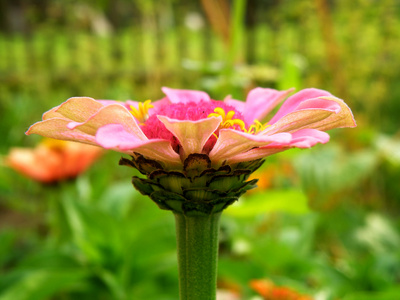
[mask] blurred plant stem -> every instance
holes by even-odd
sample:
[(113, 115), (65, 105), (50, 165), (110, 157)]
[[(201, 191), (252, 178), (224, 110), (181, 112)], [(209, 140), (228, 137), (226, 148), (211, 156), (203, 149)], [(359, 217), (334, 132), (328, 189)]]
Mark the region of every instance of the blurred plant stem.
[(343, 98), (347, 98), (346, 91), (346, 78), (344, 78), (344, 72), (340, 71), (341, 65), (340, 48), (339, 44), (336, 39), (334, 29), (334, 23), (332, 19), (332, 13), (328, 1), (324, 0), (315, 0), (315, 4), (316, 10), (320, 25), (322, 34), (322, 38), (325, 48), (326, 56), (328, 64), (329, 69), (329, 73), (332, 74), (333, 79), (333, 83), (337, 93)]
[(221, 213), (206, 215), (200, 215), (190, 216), (179, 213), (175, 213), (178, 258), (179, 278), (180, 300), (216, 300), (216, 294), (217, 264), (218, 256), (218, 242), (219, 222)]
[(246, 9), (246, 0), (234, 0), (233, 3), (230, 26), (231, 26), (230, 37), (230, 42), (229, 47), (227, 52), (225, 69), (224, 71), (225, 83), (224, 90), (227, 92), (224, 94), (229, 94), (234, 87), (233, 78), (235, 74), (235, 66), (238, 61), (241, 48), (241, 44), (243, 40), (244, 25), (244, 21)]

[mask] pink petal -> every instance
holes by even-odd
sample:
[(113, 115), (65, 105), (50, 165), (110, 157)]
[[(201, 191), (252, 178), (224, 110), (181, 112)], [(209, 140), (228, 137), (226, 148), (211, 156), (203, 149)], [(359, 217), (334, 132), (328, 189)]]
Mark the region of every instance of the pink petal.
[(292, 134), (292, 139), (287, 142), (274, 142), (267, 145), (263, 147), (255, 148), (243, 153), (237, 155), (229, 159), (226, 163), (236, 163), (240, 162), (247, 161), (264, 158), (270, 155), (287, 150), (294, 147), (301, 148), (309, 148), (319, 143), (325, 143), (329, 141), (329, 136), (327, 133), (323, 132), (313, 129), (302, 129)]
[(291, 134), (287, 133), (282, 133), (270, 135), (254, 135), (246, 133), (239, 131), (228, 129), (222, 129), (219, 133), (219, 137), (217, 141), (209, 155), (212, 161), (217, 161), (221, 162), (229, 159), (239, 154), (246, 152), (255, 147), (265, 146), (272, 142), (285, 143), (290, 142), (291, 138)]
[[(356, 125), (353, 115), (349, 107), (340, 99), (333, 97), (323, 97), (315, 99), (310, 99), (305, 101), (299, 105), (299, 110), (289, 113), (278, 120), (265, 130), (262, 133), (267, 134), (282, 132), (293, 132), (304, 128), (317, 129), (323, 131), (329, 130), (334, 128), (351, 127), (355, 127)], [(307, 108), (309, 107), (316, 107), (314, 108)]]
[(108, 124), (122, 124), (126, 131), (133, 135), (135, 135), (141, 140), (147, 140), (147, 138), (142, 131), (131, 113), (127, 109), (125, 106), (118, 104), (110, 104), (110, 105), (102, 107), (99, 111), (83, 122), (73, 122), (69, 123), (67, 127), (70, 129), (74, 129), (76, 128), (91, 135), (95, 135), (98, 128)]
[(213, 133), (217, 130), (223, 118), (219, 117), (212, 117), (196, 121), (192, 121), (171, 119), (167, 117), (163, 116), (158, 116), (158, 118), (165, 126), (179, 141), (183, 149), (182, 155), (184, 160), (190, 153), (202, 153), (203, 148), (206, 143)]
[(292, 140), (288, 143), (271, 143), (264, 148), (273, 148), (277, 147), (279, 148), (286, 147), (309, 148), (319, 143), (323, 143), (323, 144), (328, 142), (330, 138), (329, 134), (325, 133), (325, 132), (314, 129), (302, 129), (292, 133)]
[(275, 115), (269, 122), (269, 124), (273, 124), (276, 122), (285, 115), (295, 111), (300, 104), (302, 102), (311, 99), (324, 96), (333, 97), (330, 93), (323, 90), (316, 89), (312, 88), (308, 89), (304, 89), (288, 98), (283, 104)]
[(228, 104), (229, 105), (235, 109), (235, 111), (242, 113), (243, 116), (246, 110), (245, 105), (246, 107), (246, 103), (242, 101), (233, 99), (229, 96), (224, 99), (224, 103)]
[(120, 152), (129, 153), (137, 152), (148, 158), (157, 160), (163, 162), (171, 168), (179, 165), (182, 163), (178, 154), (173, 150), (169, 141), (160, 139), (145, 140), (141, 140), (136, 136), (126, 131), (122, 124), (108, 124), (98, 129), (96, 135), (96, 142), (101, 146), (107, 149), (112, 149)]
[(242, 153), (230, 158), (227, 160), (227, 164), (232, 164), (260, 159), (264, 158), (271, 155), (287, 150), (289, 148), (256, 148), (243, 153)]
[(341, 108), (341, 106), (335, 101), (329, 100), (322, 98), (316, 98), (312, 99), (306, 100), (299, 104), (300, 105), (296, 108), (296, 112), (297, 111), (305, 109), (320, 109), (330, 111), (336, 113), (336, 114), (340, 112)]
[(246, 104), (244, 114), (245, 122), (248, 124), (252, 124), (256, 119), (261, 120), (266, 117), (266, 115), (291, 93), (295, 89), (291, 89), (286, 91), (280, 91), (268, 88), (262, 88), (258, 87), (250, 91), (248, 95), (246, 100)]
[(329, 134), (325, 132), (314, 129), (303, 129), (292, 133), (292, 140), (290, 146), (293, 146), (301, 148), (309, 148), (313, 146), (318, 143), (322, 143), (323, 144), (328, 142), (330, 138)]
[(47, 120), (41, 121), (34, 124), (30, 127), (26, 133), (28, 135), (33, 134), (37, 134), (45, 137), (63, 140), (76, 141), (96, 145), (95, 141), (94, 136), (83, 132), (77, 129), (72, 130), (68, 129), (67, 125), (71, 122), (61, 118), (53, 118)]
[(208, 94), (202, 91), (190, 90), (173, 89), (165, 87), (163, 87), (162, 90), (166, 95), (172, 104), (173, 103), (184, 103), (193, 102), (197, 103), (201, 101), (209, 102), (210, 98)]

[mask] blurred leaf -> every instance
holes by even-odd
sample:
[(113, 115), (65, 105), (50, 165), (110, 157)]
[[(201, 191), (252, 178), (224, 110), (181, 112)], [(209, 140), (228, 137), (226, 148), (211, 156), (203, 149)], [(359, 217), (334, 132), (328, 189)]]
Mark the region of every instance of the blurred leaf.
[(398, 139), (391, 138), (387, 136), (383, 135), (380, 135), (376, 140), (376, 146), (380, 154), (387, 160), (391, 163), (395, 165), (400, 165), (400, 140)]
[(363, 227), (358, 229), (355, 234), (356, 239), (360, 242), (366, 245), (373, 251), (377, 254), (384, 255), (388, 252), (392, 253), (400, 248), (400, 236), (399, 234), (386, 219), (384, 216), (372, 213), (366, 216), (366, 223)]
[(6, 230), (8, 231), (0, 232), (0, 268), (7, 262), (9, 258), (11, 258), (13, 254), (12, 247), (13, 247), (16, 240), (16, 233), (10, 230)]
[(400, 291), (400, 286), (395, 286), (385, 291), (379, 292), (362, 292), (352, 293), (347, 295), (342, 299), (345, 300), (397, 300), (399, 299)]
[(283, 48), (282, 54), (282, 65), (279, 77), (277, 84), (279, 90), (285, 90), (291, 88), (300, 88), (302, 85), (302, 71), (305, 66), (305, 61), (304, 57), (299, 54), (293, 52), (291, 49), (293, 49), (293, 43), (297, 40), (297, 36), (295, 28), (288, 27), (284, 32), (283, 38), (285, 41)]
[(298, 214), (303, 214), (308, 212), (309, 210), (307, 203), (307, 198), (301, 190), (296, 190), (293, 189), (289, 190), (275, 190), (256, 193), (252, 195), (245, 196), (237, 202), (226, 209), (225, 213), (233, 216), (242, 217), (249, 217), (271, 212), (278, 212), (276, 211)]
[(314, 149), (297, 157), (294, 164), (302, 180), (303, 184), (307, 190), (319, 190), (320, 192), (329, 193), (340, 191), (346, 188), (356, 186), (361, 180), (365, 178), (374, 171), (378, 161), (378, 157), (376, 152), (369, 150), (364, 150), (353, 153), (348, 153), (337, 145), (332, 144), (323, 148)]
[(114, 215), (115, 217), (122, 218), (127, 215), (132, 204), (132, 202), (139, 193), (138, 193), (129, 180), (124, 181), (112, 183), (104, 192), (104, 193), (100, 199), (98, 204), (103, 210), (108, 212)]
[[(18, 275), (12, 283), (0, 293), (0, 300), (42, 300), (50, 297), (57, 292), (70, 290), (77, 286), (81, 285), (83, 279), (87, 276), (87, 271), (80, 269), (60, 270), (51, 270), (39, 269), (37, 270), (18, 272)], [(2, 281), (9, 278), (2, 278), (0, 281), (0, 287)], [(15, 275), (14, 273), (9, 275)]]

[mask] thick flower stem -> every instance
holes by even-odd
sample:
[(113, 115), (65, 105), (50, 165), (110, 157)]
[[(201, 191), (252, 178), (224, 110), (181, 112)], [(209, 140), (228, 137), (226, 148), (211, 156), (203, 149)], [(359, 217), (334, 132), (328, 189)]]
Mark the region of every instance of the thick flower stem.
[(218, 238), (220, 213), (208, 215), (202, 215), (190, 216), (179, 213), (174, 213), (176, 222), (177, 246), (179, 274), (180, 296), (180, 300), (216, 300), (216, 294), (217, 264), (218, 254)]

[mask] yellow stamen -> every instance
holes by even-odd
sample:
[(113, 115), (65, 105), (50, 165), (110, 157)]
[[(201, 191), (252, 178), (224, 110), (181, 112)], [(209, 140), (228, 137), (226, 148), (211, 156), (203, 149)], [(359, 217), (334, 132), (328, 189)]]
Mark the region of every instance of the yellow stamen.
[(255, 119), (254, 124), (251, 125), (247, 131), (247, 132), (251, 134), (255, 134), (260, 132), (264, 130), (271, 125), (266, 124), (268, 123), (262, 124), (260, 121), (256, 120)]
[(229, 128), (237, 126), (243, 131), (250, 134), (256, 134), (264, 130), (271, 125), (266, 124), (268, 123), (263, 124), (259, 121), (255, 119), (254, 124), (253, 124), (246, 130), (244, 121), (240, 119), (233, 119), (233, 117), (235, 113), (234, 111), (230, 111), (226, 114), (223, 108), (218, 107), (214, 109), (214, 113), (210, 113), (207, 117), (217, 117), (221, 116), (222, 117), (222, 121), (220, 125), (220, 128)]
[(221, 128), (228, 128), (233, 127), (237, 125), (241, 128), (241, 130), (245, 131), (245, 124), (242, 120), (238, 119), (232, 119), (235, 114), (235, 112), (234, 111), (230, 111), (226, 114), (223, 108), (218, 107), (214, 109), (215, 113), (211, 113), (207, 116), (210, 117), (217, 117), (221, 116), (222, 117)]
[(150, 108), (154, 108), (153, 104), (152, 106), (151, 104), (151, 100), (147, 100), (142, 103), (140, 103), (138, 104), (138, 108), (133, 107), (132, 105), (130, 106), (131, 110), (130, 111), (133, 116), (139, 121), (140, 125), (144, 125), (148, 117), (148, 112)]

